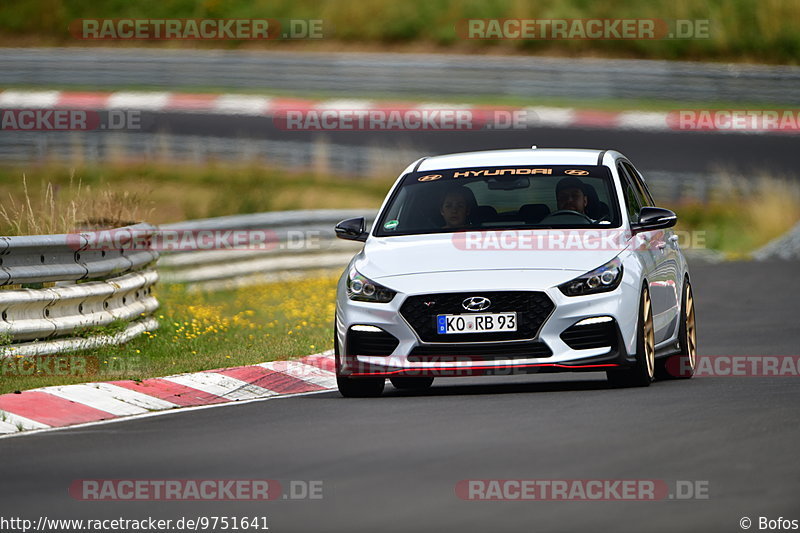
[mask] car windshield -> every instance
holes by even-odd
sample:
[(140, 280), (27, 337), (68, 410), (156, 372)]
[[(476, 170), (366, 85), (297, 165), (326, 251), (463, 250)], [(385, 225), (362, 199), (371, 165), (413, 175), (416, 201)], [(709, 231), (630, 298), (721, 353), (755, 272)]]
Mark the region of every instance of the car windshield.
[(376, 225), (375, 236), (407, 235), (461, 231), (512, 229), (583, 228), (589, 227), (611, 228), (620, 226), (620, 214), (609, 169), (603, 166), (530, 166), (462, 168), (409, 173), (402, 178), (400, 185), (394, 192)]

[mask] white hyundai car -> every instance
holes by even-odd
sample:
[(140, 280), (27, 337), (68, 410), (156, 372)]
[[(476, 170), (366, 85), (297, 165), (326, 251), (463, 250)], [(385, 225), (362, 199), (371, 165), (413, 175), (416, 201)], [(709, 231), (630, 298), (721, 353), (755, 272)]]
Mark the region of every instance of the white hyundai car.
[(695, 314), (689, 272), (672, 228), (678, 219), (672, 211), (656, 207), (642, 176), (623, 154), (610, 150), (534, 148), (475, 152), (422, 158), (405, 169), (388, 194), (369, 232), (363, 217), (343, 221), (334, 228), (339, 238), (365, 242), (363, 248), (351, 261), (338, 283), (334, 338), (339, 392), (349, 398), (381, 395), (387, 377), (396, 388), (425, 389), (438, 377), (573, 371), (604, 371), (615, 386), (647, 386), (657, 377), (692, 377), (696, 355)]

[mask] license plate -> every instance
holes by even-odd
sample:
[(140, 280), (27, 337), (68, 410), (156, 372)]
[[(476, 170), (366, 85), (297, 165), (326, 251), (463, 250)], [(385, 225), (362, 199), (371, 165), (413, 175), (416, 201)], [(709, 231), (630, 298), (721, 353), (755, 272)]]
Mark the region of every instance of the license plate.
[(437, 315), (437, 332), (440, 334), (455, 334), (472, 333), (495, 332), (512, 332), (517, 330), (516, 312), (509, 313), (501, 313), (449, 315)]

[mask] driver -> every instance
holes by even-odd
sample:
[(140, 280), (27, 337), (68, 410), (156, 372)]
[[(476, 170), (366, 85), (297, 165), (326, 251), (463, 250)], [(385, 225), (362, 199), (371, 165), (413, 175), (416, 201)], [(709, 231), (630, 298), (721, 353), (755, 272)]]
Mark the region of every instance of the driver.
[(468, 218), (471, 210), (472, 201), (474, 197), (471, 191), (465, 187), (461, 186), (449, 190), (445, 195), (441, 206), (440, 213), (445, 222), (443, 228), (448, 229), (464, 227), (469, 224)]
[(588, 202), (588, 198), (584, 191), (586, 186), (582, 181), (574, 177), (567, 177), (560, 180), (556, 186), (557, 210), (571, 210), (586, 215), (586, 207)]

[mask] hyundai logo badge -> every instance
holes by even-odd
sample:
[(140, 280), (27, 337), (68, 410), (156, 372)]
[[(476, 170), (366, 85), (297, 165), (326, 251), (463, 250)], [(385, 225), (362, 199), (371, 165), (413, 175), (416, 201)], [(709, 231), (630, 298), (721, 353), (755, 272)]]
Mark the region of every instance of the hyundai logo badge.
[(463, 308), (468, 311), (482, 311), (490, 308), (491, 302), (488, 298), (479, 296), (473, 296), (475, 297), (470, 297), (463, 300), (462, 305)]

